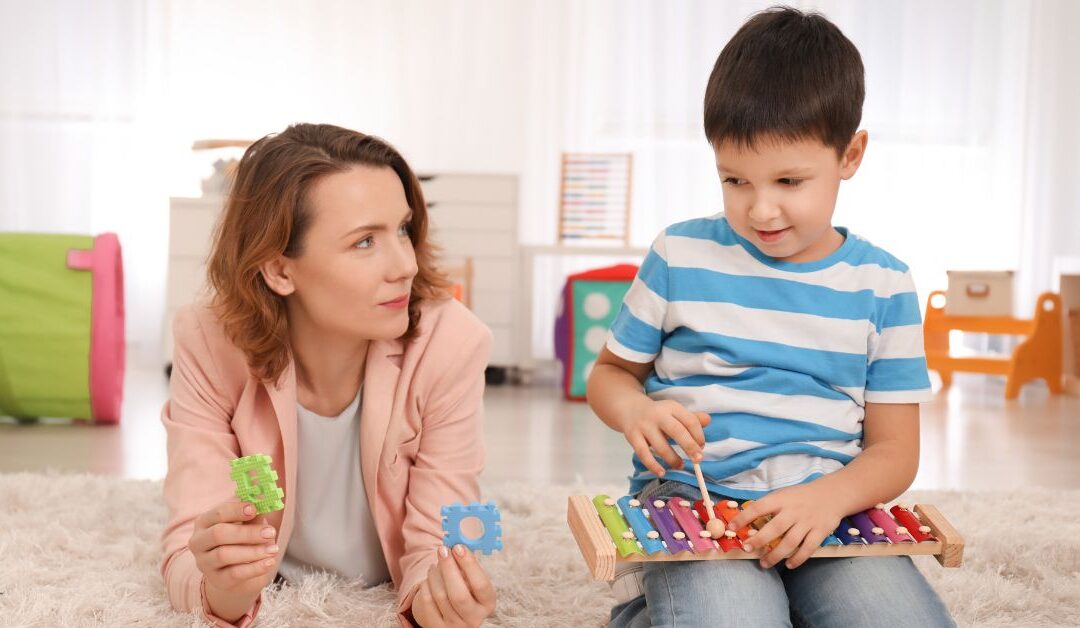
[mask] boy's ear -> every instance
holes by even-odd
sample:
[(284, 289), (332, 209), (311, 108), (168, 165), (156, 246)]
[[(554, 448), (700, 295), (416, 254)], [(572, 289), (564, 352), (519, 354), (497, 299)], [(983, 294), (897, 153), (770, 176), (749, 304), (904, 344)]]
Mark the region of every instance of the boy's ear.
[(851, 178), (857, 170), (865, 154), (866, 147), (868, 142), (868, 133), (864, 130), (859, 130), (853, 137), (841, 158), (840, 165), (840, 178), (846, 180)]
[(280, 255), (275, 258), (263, 263), (260, 267), (260, 273), (264, 281), (271, 290), (281, 296), (287, 296), (295, 291), (295, 286), (291, 276), (291, 267), (287, 258), (283, 255)]

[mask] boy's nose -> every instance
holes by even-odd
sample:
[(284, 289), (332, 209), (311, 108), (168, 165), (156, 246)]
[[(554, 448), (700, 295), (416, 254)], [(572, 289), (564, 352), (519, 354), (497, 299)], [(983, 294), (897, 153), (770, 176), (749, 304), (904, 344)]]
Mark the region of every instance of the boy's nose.
[(752, 204), (749, 212), (749, 216), (754, 223), (761, 224), (766, 224), (780, 215), (780, 211), (778, 206), (767, 199), (758, 197)]

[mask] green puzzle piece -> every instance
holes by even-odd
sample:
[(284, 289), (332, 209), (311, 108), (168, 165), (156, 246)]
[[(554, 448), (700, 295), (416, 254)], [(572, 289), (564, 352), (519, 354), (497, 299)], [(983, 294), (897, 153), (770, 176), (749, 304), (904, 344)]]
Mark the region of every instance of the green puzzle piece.
[(278, 474), (271, 467), (272, 458), (268, 455), (262, 454), (255, 454), (232, 460), (230, 464), (231, 468), (231, 477), (237, 485), (236, 495), (242, 501), (254, 504), (259, 514), (264, 514), (284, 509), (283, 499), (284, 494), (282, 489), (277, 486)]

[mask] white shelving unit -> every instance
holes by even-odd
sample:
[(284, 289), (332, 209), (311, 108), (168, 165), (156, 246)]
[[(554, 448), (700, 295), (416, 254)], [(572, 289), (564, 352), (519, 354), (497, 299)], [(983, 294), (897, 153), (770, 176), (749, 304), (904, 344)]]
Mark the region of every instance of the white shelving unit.
[(169, 242), (164, 333), (164, 349), (167, 362), (172, 363), (173, 351), (172, 322), (177, 310), (195, 300), (205, 289), (206, 261), (210, 251), (213, 229), (226, 199), (221, 196), (207, 196), (197, 198), (177, 197), (170, 198)]
[(494, 338), (490, 365), (515, 369), (521, 365), (524, 359), (517, 339), (523, 334), (522, 288), (519, 281), (520, 247), (518, 243), (518, 178), (513, 175), (504, 175), (426, 172), (419, 175), (429, 209), (432, 239), (442, 250), (442, 259), (448, 265), (461, 265), (466, 258), (471, 258), (473, 272), (471, 302), (473, 312), (491, 328)]

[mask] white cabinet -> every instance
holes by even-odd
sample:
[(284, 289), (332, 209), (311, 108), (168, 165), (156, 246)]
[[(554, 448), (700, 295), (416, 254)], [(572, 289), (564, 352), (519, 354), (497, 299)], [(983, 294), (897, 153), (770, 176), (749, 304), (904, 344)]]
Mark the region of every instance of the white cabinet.
[(199, 298), (205, 291), (205, 271), (207, 258), (210, 252), (213, 230), (225, 201), (220, 195), (196, 198), (175, 197), (170, 199), (169, 242), (164, 333), (164, 349), (167, 362), (171, 363), (173, 354), (172, 321), (177, 310)]
[(518, 181), (515, 175), (501, 175), (428, 172), (419, 174), (428, 207), (432, 238), (442, 251), (441, 259), (448, 266), (462, 265), (466, 258), (471, 258), (473, 271), (471, 301), (473, 312), (492, 329), (494, 339), (491, 360), (491, 366), (516, 367), (522, 364), (518, 340), (521, 334), (522, 306), (517, 225)]

